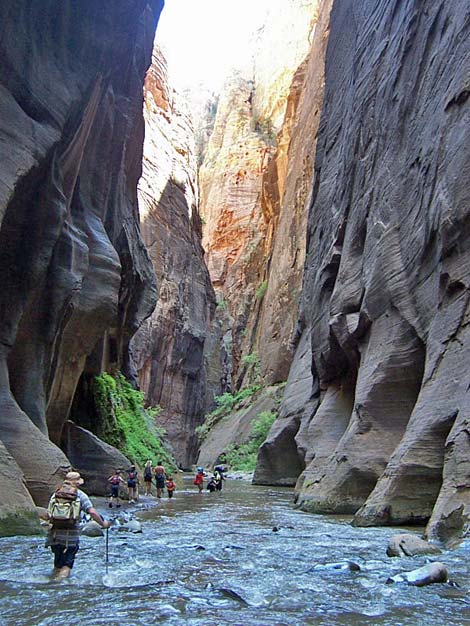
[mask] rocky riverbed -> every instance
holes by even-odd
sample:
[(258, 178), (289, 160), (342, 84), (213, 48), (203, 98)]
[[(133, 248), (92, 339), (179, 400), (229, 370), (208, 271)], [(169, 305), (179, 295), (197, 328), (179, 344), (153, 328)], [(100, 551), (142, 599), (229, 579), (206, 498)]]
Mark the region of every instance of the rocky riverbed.
[[(468, 589), (470, 543), (464, 543), (455, 550), (429, 556), (390, 558), (386, 554), (389, 538), (404, 529), (351, 527), (348, 518), (311, 515), (292, 508), (293, 490), (252, 486), (241, 480), (226, 480), (222, 494), (197, 494), (188, 476), (173, 500), (163, 499), (154, 506), (154, 501), (144, 499), (133, 513), (143, 526), (141, 535), (116, 529), (109, 531), (109, 566), (105, 566), (105, 538), (83, 538), (72, 577), (65, 583), (50, 582), (51, 556), (40, 537), (0, 539), (0, 612), (4, 626), (57, 626), (63, 622), (131, 626), (159, 623), (177, 626), (273, 625), (282, 626), (396, 625), (429, 626), (441, 623), (452, 626), (461, 626), (470, 620)], [(386, 584), (389, 578), (425, 565), (430, 561), (443, 562), (458, 587), (442, 583), (419, 588), (400, 582)], [(96, 501), (103, 514), (116, 514), (103, 506)]]

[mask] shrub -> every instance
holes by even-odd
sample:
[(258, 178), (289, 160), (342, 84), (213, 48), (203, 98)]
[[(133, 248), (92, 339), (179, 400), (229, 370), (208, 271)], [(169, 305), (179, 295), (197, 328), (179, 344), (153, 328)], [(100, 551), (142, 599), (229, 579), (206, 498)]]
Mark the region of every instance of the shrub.
[(205, 416), (204, 422), (195, 429), (201, 443), (205, 439), (210, 431), (215, 425), (217, 423), (234, 411), (242, 401), (253, 396), (256, 392), (260, 390), (261, 386), (256, 384), (242, 389), (234, 394), (226, 392), (222, 395), (216, 396), (214, 400), (217, 406), (213, 411)]
[(165, 430), (156, 426), (154, 419), (162, 409), (158, 407), (144, 408), (144, 393), (137, 390), (120, 374), (112, 376), (106, 372), (94, 378), (93, 388), (94, 400), (100, 423), (97, 435), (106, 442), (118, 449), (133, 462), (142, 467), (148, 459), (164, 461), (172, 470), (176, 470), (176, 464), (171, 454), (163, 443)]
[(269, 411), (264, 411), (259, 414), (254, 421), (251, 428), (251, 432), (248, 441), (242, 444), (231, 444), (226, 450), (224, 454), (224, 461), (230, 466), (232, 470), (241, 471), (251, 471), (255, 470), (258, 451), (260, 447), (265, 440), (272, 425), (276, 418), (276, 413)]
[(261, 301), (266, 293), (268, 285), (267, 281), (262, 281), (256, 290), (255, 294), (257, 299)]
[(247, 371), (250, 375), (250, 379), (258, 382), (260, 377), (260, 360), (256, 351), (245, 355), (241, 359), (241, 364), (247, 367)]

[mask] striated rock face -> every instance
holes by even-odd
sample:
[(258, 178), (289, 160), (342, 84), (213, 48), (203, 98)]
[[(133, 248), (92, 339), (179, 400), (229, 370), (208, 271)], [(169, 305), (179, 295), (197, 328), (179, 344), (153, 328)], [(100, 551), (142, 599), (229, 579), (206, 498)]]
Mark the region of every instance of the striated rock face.
[(311, 335), (313, 381), (306, 379), (314, 406), (299, 419), (299, 429), (293, 440), (308, 464), (298, 484), (298, 502), (305, 510), (354, 513), (357, 525), (429, 522), (428, 536), (438, 536), (449, 524), (464, 527), (470, 508), (470, 482), (468, 468), (469, 271), (469, 201), (466, 182), (470, 168), (470, 152), (468, 146), (469, 90), (468, 86), (469, 28), (467, 9), (459, 3), (435, 2), (431, 5), (367, 0), (360, 4), (349, 0), (333, 3), (326, 66), (325, 98), (318, 140), (313, 197), (309, 218), (306, 269), (301, 316), (302, 336)]
[[(214, 128), (200, 173), (201, 195), (201, 212), (205, 221), (203, 242), (208, 266), (221, 306), (226, 307), (231, 318), (235, 386), (239, 386), (248, 372), (242, 358), (257, 352), (264, 383), (285, 381), (292, 356), (290, 337), (296, 322), (305, 247), (305, 203), (310, 191), (313, 141), (299, 149), (300, 168), (293, 176), (293, 186), (297, 185), (294, 207), (288, 197), (285, 209), (289, 215), (283, 223), (284, 233), (276, 240), (287, 171), (287, 157), (302, 86), (305, 78), (303, 62), (308, 53), (309, 39), (318, 18), (317, 9), (322, 3), (317, 0), (275, 2), (265, 24), (257, 39), (253, 73), (241, 72), (228, 81), (220, 97)], [(275, 245), (286, 263), (281, 260), (271, 286), (270, 266)], [(319, 116), (319, 107), (310, 119)], [(304, 119), (310, 129), (310, 120)]]
[(178, 462), (187, 468), (195, 459), (197, 442), (194, 432), (215, 394), (220, 393), (222, 379), (221, 353), (218, 345), (220, 337), (219, 327), (215, 320), (215, 297), (208, 272), (204, 263), (201, 242), (201, 223), (197, 208), (198, 202), (197, 167), (194, 132), (190, 118), (183, 101), (169, 85), (165, 60), (159, 50), (155, 47), (152, 63), (145, 82), (145, 104), (144, 111), (146, 128), (142, 177), (139, 184), (139, 202), (143, 237), (150, 255), (159, 286), (157, 307), (137, 335), (133, 343), (133, 350), (141, 388), (145, 393), (148, 405), (161, 407), (162, 411), (156, 418), (159, 425), (165, 428)]
[(246, 443), (250, 439), (253, 423), (260, 414), (266, 412), (276, 412), (282, 393), (278, 386), (269, 386), (257, 393), (255, 397), (241, 402), (241, 406), (237, 407), (235, 411), (227, 417), (223, 417), (213, 426), (201, 445), (197, 461), (197, 466), (208, 467), (213, 467), (219, 463), (224, 452), (233, 444), (237, 445)]
[(141, 86), (150, 59), (153, 36), (162, 0), (85, 3), (32, 2), (27, 0), (5, 1), (0, 8), (1, 35), (0, 44), (0, 277), (0, 438), (22, 471), (29, 490), (37, 502), (43, 504), (69, 461), (61, 449), (63, 430), (82, 372), (97, 373), (102, 365), (111, 363), (127, 372), (129, 368), (128, 342), (144, 318), (150, 314), (156, 299), (151, 265), (139, 233), (136, 186), (140, 174), (143, 133)]

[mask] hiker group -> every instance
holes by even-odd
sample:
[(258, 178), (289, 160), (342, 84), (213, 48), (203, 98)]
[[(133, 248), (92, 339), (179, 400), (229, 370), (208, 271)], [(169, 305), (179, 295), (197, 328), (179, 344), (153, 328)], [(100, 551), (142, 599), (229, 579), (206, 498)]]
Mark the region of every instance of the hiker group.
[[(152, 482), (155, 477), (156, 493), (157, 498), (161, 498), (166, 487), (168, 497), (172, 498), (176, 487), (175, 483), (171, 475), (167, 473), (161, 461), (160, 460), (154, 468), (151, 460), (148, 460), (145, 465), (143, 476), (146, 496), (152, 496)], [(111, 494), (109, 500), (109, 508), (121, 506), (120, 489), (121, 485), (126, 483), (121, 474), (122, 470), (117, 468), (112, 476), (108, 478), (111, 488)], [(131, 465), (129, 469), (125, 470), (127, 477), (127, 485), (129, 496), (129, 503), (134, 503), (138, 501), (138, 490), (140, 482), (137, 469), (135, 465)]]
[[(206, 488), (210, 493), (217, 491), (221, 492), (222, 490), (223, 481), (225, 480), (224, 471), (226, 470), (221, 466), (216, 466), (214, 469), (213, 475), (209, 477)], [(204, 480), (207, 476), (202, 467), (198, 467), (196, 475), (194, 479), (193, 484), (197, 486), (199, 493), (202, 493), (204, 486)]]
[[(103, 518), (94, 507), (88, 495), (79, 488), (85, 482), (77, 471), (69, 471), (62, 483), (51, 496), (47, 510), (40, 516), (50, 524), (45, 547), (50, 547), (54, 556), (54, 564), (53, 577), (58, 579), (67, 578), (73, 568), (76, 555), (79, 549), (80, 523), (85, 513), (104, 530), (111, 526), (111, 522)], [(154, 468), (150, 459), (145, 465), (143, 475), (146, 496), (152, 495), (152, 483), (155, 478), (156, 497), (161, 498), (166, 488), (169, 499), (173, 497), (175, 486), (172, 476), (167, 474), (161, 461)], [(204, 479), (208, 478), (206, 487), (209, 492), (221, 491), (224, 479), (224, 467), (216, 466), (212, 476), (208, 477), (202, 467), (198, 467), (194, 482), (200, 494), (204, 490)], [(107, 480), (111, 490), (108, 507), (121, 507), (120, 489), (126, 482), (122, 475), (122, 469), (117, 469)], [(131, 465), (125, 472), (127, 474), (127, 485), (130, 503), (136, 502), (138, 498), (139, 475), (135, 465)]]

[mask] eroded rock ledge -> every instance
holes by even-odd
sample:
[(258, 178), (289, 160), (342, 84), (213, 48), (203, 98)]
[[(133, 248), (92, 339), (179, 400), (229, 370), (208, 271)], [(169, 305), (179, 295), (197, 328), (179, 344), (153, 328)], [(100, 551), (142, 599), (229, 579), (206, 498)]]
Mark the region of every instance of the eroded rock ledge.
[[(143, 137), (142, 84), (150, 59), (155, 28), (163, 2), (159, 0), (106, 0), (96, 3), (8, 0), (1, 3), (0, 78), (0, 413), (1, 440), (14, 461), (9, 489), (24, 489), (22, 480), (37, 503), (44, 503), (68, 459), (61, 449), (63, 431), (82, 371), (98, 372), (102, 364), (112, 364), (125, 371), (129, 368), (128, 344), (133, 334), (155, 305), (155, 288), (151, 265), (139, 233), (136, 188), (140, 173)], [(21, 502), (27, 507), (33, 505), (26, 492)]]
[[(449, 524), (461, 529), (467, 521), (470, 505), (468, 372), (469, 368), (469, 203), (467, 181), (470, 169), (468, 77), (469, 27), (467, 10), (463, 4), (438, 1), (431, 4), (410, 3), (342, 0), (333, 4), (326, 64), (326, 88), (317, 149), (313, 200), (309, 216), (307, 255), (300, 328), (302, 334), (279, 420), (260, 454), (257, 475), (267, 475), (287, 445), (298, 452), (287, 456), (281, 473), (291, 476), (299, 466), (306, 466), (297, 484), (299, 506), (309, 511), (354, 513), (356, 525), (428, 523), (428, 535), (443, 537)], [(296, 408), (296, 399), (303, 398), (304, 409)]]

